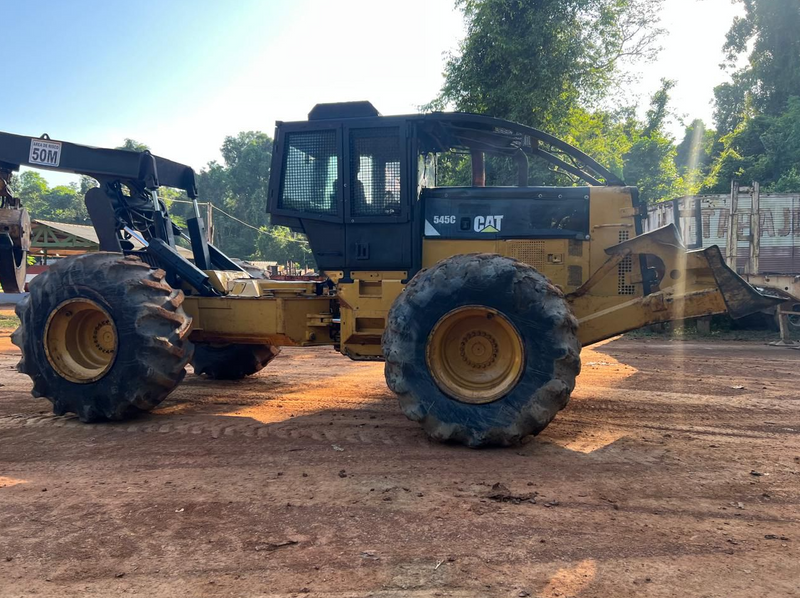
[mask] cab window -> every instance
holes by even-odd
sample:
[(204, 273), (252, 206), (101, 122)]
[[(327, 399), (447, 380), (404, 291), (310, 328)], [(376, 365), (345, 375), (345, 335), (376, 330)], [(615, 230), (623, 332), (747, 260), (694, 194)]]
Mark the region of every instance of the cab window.
[(336, 132), (332, 130), (320, 131), (287, 133), (285, 137), (281, 186), (278, 201), (279, 209), (291, 210), (329, 215), (337, 215), (338, 174), (339, 165), (336, 147)]
[(401, 214), (401, 152), (398, 126), (364, 129), (353, 129), (350, 133), (350, 213), (355, 216), (395, 216)]

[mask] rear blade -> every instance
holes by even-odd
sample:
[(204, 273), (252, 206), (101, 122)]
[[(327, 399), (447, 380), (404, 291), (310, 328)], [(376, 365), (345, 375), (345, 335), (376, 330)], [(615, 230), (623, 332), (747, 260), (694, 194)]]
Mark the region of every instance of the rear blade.
[(773, 308), (786, 299), (763, 293), (752, 286), (728, 266), (723, 259), (719, 247), (715, 245), (702, 250), (725, 302), (728, 312), (733, 318), (737, 319), (759, 311)]

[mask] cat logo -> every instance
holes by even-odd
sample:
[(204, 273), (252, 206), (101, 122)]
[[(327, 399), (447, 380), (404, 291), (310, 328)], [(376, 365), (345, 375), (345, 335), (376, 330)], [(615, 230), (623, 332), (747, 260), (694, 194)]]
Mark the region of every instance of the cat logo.
[(474, 219), (474, 231), (484, 233), (497, 233), (501, 232), (503, 215), (491, 215), (487, 216), (476, 216)]

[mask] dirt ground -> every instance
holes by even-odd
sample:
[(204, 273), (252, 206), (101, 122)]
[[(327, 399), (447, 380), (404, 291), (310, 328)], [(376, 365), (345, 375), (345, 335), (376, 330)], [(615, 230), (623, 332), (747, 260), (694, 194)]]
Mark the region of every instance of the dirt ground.
[(4, 333), (0, 347), (0, 596), (351, 596), (728, 597), (800, 596), (800, 352), (752, 343), (706, 343), (622, 338), (583, 352), (583, 371), (571, 403), (542, 435), (518, 448), (478, 451), (428, 442), (418, 425), (403, 418), (384, 383), (381, 363), (354, 363), (327, 349), (288, 349), (259, 376), (236, 383), (213, 383), (192, 374), (155, 414), (121, 424), (83, 425), (69, 417), (52, 417), (47, 401), (30, 397), (30, 380), (14, 371), (18, 356)]

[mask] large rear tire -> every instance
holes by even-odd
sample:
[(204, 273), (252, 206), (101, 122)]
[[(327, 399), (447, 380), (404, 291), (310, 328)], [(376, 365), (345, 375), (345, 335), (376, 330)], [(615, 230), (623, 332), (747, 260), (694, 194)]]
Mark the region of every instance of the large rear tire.
[(577, 324), (561, 292), (533, 268), (510, 258), (489, 254), (470, 254), (451, 257), (416, 275), (391, 307), (383, 340), (387, 384), (398, 396), (402, 410), (409, 419), (420, 422), (428, 435), (437, 440), (458, 442), (473, 447), (516, 444), (526, 436), (540, 433), (567, 403), (580, 370), (580, 346), (576, 336)]
[(154, 270), (136, 258), (105, 252), (87, 254), (58, 261), (29, 284), (30, 294), (16, 308), (21, 324), (11, 337), (23, 354), (17, 370), (30, 376), (34, 383), (32, 395), (49, 399), (56, 414), (75, 413), (84, 422), (125, 419), (139, 412), (151, 410), (168, 396), (185, 377), (185, 367), (192, 355), (193, 345), (187, 340), (192, 320), (181, 307), (184, 297), (182, 291), (173, 289), (166, 283), (164, 270)]
[(214, 345), (197, 343), (195, 347), (195, 351), (191, 363), (197, 375), (206, 375), (209, 379), (230, 380), (237, 380), (254, 374), (261, 370), (280, 353), (279, 347), (267, 344), (256, 345), (240, 344)]

